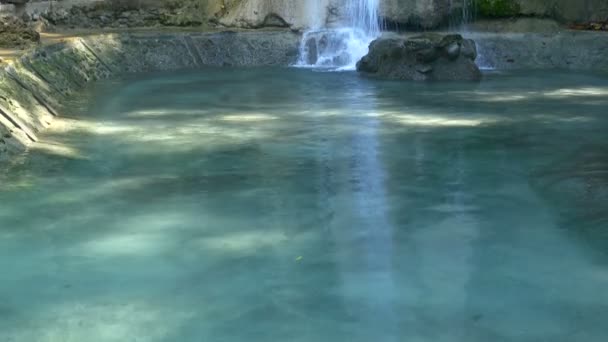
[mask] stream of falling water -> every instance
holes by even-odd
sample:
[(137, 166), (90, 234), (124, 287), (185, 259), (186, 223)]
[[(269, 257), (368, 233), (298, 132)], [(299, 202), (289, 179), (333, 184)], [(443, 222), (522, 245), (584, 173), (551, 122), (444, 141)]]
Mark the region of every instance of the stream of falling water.
[[(379, 5), (379, 0), (347, 0), (341, 23), (337, 28), (328, 28), (324, 25), (313, 27), (304, 33), (300, 48), (300, 58), (297, 66), (328, 68), (342, 70), (349, 70), (354, 69), (356, 64), (368, 51), (369, 43), (380, 35), (380, 28), (378, 11)], [(310, 14), (318, 17), (320, 12)], [(317, 9), (321, 11), (320, 5)]]

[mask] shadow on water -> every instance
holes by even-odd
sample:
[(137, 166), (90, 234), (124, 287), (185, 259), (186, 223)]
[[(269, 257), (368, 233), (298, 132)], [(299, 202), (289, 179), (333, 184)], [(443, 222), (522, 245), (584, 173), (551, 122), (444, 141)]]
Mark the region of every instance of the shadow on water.
[(593, 75), (489, 75), (482, 84), (408, 84), (358, 78), (354, 74), (268, 69), (226, 69), (187, 74), (153, 75), (96, 85), (75, 107), (69, 118), (56, 125), (45, 137), (55, 148), (39, 146), (2, 176), (0, 192), (0, 266), (5, 271), (0, 282), (0, 340), (78, 341), (93, 336), (101, 341), (138, 337), (147, 341), (237, 340), (342, 341), (396, 340), (443, 341), (535, 341), (541, 339), (603, 341), (608, 334), (601, 319), (606, 313), (608, 275), (603, 236), (606, 225), (606, 132), (607, 80)]

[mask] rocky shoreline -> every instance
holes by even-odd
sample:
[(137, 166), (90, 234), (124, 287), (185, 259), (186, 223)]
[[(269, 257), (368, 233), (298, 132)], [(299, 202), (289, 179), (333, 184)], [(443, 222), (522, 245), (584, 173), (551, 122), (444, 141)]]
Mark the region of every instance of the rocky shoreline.
[(294, 63), (298, 56), (299, 35), (289, 31), (255, 32), (188, 33), (184, 32), (168, 33), (121, 33), (94, 35), (74, 38), (61, 43), (41, 47), (26, 54), (4, 67), (0, 67), (0, 160), (5, 160), (25, 150), (29, 144), (38, 140), (38, 134), (51, 124), (52, 120), (62, 112), (62, 105), (69, 98), (76, 95), (88, 84), (97, 80), (119, 76), (124, 74), (193, 69), (211, 66), (286, 66)]
[[(63, 42), (38, 47), (4, 66), (0, 63), (0, 161), (25, 150), (62, 110), (61, 104), (68, 98), (75, 95), (89, 83), (102, 78), (116, 77), (128, 73), (194, 69), (212, 66), (286, 66), (294, 64), (298, 58), (301, 35), (290, 30), (254, 30), (249, 31), (199, 32), (175, 32), (153, 31), (137, 33), (127, 32), (95, 34), (67, 39)], [(471, 33), (464, 36), (476, 42), (478, 51), (477, 64), (483, 68), (494, 68), (499, 70), (538, 69), (599, 70), (608, 72), (608, 42), (603, 32), (567, 31), (536, 33)], [(384, 37), (407, 37), (388, 32)]]

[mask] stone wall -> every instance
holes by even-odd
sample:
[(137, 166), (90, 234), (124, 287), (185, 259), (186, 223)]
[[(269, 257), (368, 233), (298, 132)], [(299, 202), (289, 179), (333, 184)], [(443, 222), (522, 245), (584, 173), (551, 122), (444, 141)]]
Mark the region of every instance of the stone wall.
[(531, 33), (501, 33), (497, 34), (483, 33), (475, 33), (468, 35), (477, 42), (479, 55), (477, 63), (485, 67), (495, 68), (499, 70), (530, 69), (543, 69), (552, 70), (556, 69), (608, 71), (608, 58), (604, 57), (608, 54), (608, 40), (604, 32), (563, 31), (545, 34)]
[(525, 15), (529, 15), (545, 17), (551, 17), (563, 22), (578, 22), (601, 21), (608, 21), (608, 0), (516, 0), (520, 8), (520, 14)]

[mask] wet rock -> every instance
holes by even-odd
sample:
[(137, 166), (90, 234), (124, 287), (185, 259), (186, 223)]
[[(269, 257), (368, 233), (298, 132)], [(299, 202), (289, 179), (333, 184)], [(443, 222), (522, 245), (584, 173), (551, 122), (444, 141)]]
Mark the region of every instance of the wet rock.
[(469, 39), (464, 39), (462, 42), (460, 51), (463, 56), (467, 58), (469, 58), (473, 60), (476, 60), (477, 56), (478, 56), (477, 47), (474, 41)]
[(460, 56), (461, 52), (461, 44), (455, 42), (445, 47), (446, 54), (449, 59), (451, 60), (455, 60)]
[(313, 65), (317, 63), (318, 59), (318, 54), (317, 43), (315, 39), (313, 38), (309, 38), (306, 42), (306, 63), (309, 65)]
[(362, 73), (380, 78), (401, 80), (438, 81), (448, 80), (479, 81), (481, 77), (481, 73), (475, 62), (477, 55), (475, 42), (464, 38), (460, 35), (448, 35), (426, 34), (407, 39), (403, 37), (380, 38), (371, 43), (369, 54), (357, 62), (357, 70)]
[(264, 19), (263, 26), (266, 27), (289, 27), (289, 25), (284, 19), (277, 15), (273, 13), (271, 13)]
[(459, 1), (447, 0), (384, 0), (380, 2), (380, 14), (385, 21), (398, 27), (422, 29), (435, 28), (446, 22), (450, 14), (460, 3)]

